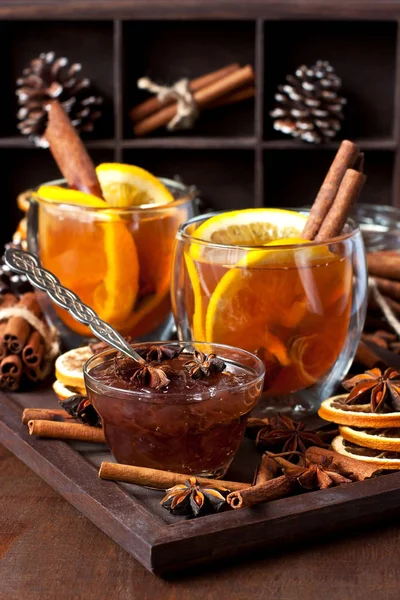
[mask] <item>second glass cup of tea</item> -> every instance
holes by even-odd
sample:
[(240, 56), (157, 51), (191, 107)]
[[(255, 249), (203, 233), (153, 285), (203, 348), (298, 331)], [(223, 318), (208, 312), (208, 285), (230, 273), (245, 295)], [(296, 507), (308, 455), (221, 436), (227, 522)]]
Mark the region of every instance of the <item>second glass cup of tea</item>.
[(364, 246), (359, 228), (349, 220), (343, 234), (325, 243), (313, 242), (293, 245), (255, 246), (228, 245), (201, 240), (196, 237), (196, 229), (213, 215), (204, 215), (191, 220), (179, 228), (175, 249), (175, 266), (172, 287), (173, 310), (180, 340), (196, 339), (242, 347), (263, 359), (266, 369), (263, 401), (259, 403), (264, 412), (277, 411), (300, 416), (316, 412), (322, 400), (330, 396), (351, 365), (361, 334), (366, 312), (367, 278)]
[[(31, 196), (28, 217), (28, 249), (40, 256), (42, 264), (59, 278), (63, 285), (69, 288), (124, 336), (132, 336), (136, 339), (151, 339), (152, 335), (162, 339), (168, 339), (173, 324), (171, 315), (170, 288), (171, 260), (175, 235), (180, 224), (194, 215), (196, 202), (193, 191), (179, 182), (161, 179), (174, 197), (174, 201), (163, 205), (151, 205), (128, 208), (96, 208), (85, 206), (76, 206), (63, 202), (48, 201), (35, 194)], [(55, 322), (67, 346), (73, 346), (84, 337), (91, 337), (91, 332), (87, 327), (73, 320), (67, 312), (43, 299), (44, 308), (51, 321)], [(63, 185), (62, 179), (44, 185)]]

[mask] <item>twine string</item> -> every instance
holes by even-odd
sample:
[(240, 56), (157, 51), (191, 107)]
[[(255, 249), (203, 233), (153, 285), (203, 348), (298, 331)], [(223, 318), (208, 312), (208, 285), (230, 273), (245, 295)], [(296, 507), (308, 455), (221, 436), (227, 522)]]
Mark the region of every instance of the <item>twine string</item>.
[(156, 95), (160, 103), (162, 103), (171, 98), (176, 101), (176, 112), (173, 118), (167, 123), (167, 130), (173, 130), (188, 129), (192, 128), (199, 114), (198, 108), (194, 99), (189, 83), (189, 79), (185, 78), (179, 80), (170, 86), (165, 86), (157, 84), (147, 77), (142, 77), (137, 82), (139, 89), (144, 89)]

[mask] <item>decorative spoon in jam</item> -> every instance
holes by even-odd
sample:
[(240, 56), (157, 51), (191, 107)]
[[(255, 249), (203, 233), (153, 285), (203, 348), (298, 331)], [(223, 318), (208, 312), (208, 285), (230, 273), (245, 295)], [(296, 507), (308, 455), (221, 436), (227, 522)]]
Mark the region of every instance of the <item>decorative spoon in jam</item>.
[(24, 274), (34, 287), (46, 292), (53, 302), (69, 312), (75, 320), (88, 326), (95, 336), (129, 357), (142, 364), (147, 363), (124, 339), (113, 327), (101, 319), (94, 310), (82, 302), (76, 294), (62, 285), (57, 277), (42, 266), (38, 257), (28, 252), (10, 247), (6, 251), (4, 257), (5, 262), (13, 271)]

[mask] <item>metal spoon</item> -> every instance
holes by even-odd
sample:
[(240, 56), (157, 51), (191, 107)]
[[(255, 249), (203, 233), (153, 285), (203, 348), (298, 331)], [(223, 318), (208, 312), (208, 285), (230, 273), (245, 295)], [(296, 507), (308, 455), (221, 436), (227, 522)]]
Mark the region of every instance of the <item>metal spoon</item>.
[(79, 297), (73, 292), (67, 288), (63, 287), (57, 277), (42, 266), (38, 257), (28, 252), (10, 247), (6, 251), (4, 257), (5, 262), (13, 271), (24, 274), (32, 285), (37, 288), (46, 292), (55, 303), (69, 312), (75, 320), (88, 326), (95, 336), (136, 361), (140, 363), (145, 363), (145, 360), (136, 352), (131, 347), (117, 331), (104, 321), (99, 318), (95, 311), (81, 301)]

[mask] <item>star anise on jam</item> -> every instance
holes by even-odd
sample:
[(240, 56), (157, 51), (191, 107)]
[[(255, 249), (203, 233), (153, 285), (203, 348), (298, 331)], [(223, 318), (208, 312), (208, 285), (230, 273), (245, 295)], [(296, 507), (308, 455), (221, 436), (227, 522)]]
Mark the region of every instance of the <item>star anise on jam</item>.
[(136, 348), (136, 352), (143, 358), (147, 361), (151, 362), (155, 361), (159, 363), (165, 360), (169, 360), (176, 357), (181, 353), (183, 348), (176, 344), (174, 345), (152, 345), (149, 347), (147, 346)]
[(259, 431), (256, 438), (256, 445), (264, 450), (272, 450), (275, 452), (299, 452), (304, 453), (308, 447), (314, 446), (327, 447), (327, 445), (315, 431), (305, 431), (305, 423), (298, 423), (286, 416), (278, 415), (269, 420), (268, 424), (264, 425)]
[(77, 394), (76, 394), (63, 401), (60, 401), (60, 404), (65, 411), (71, 416), (79, 421), (79, 422), (93, 426), (101, 426), (101, 420), (100, 416), (86, 396)]
[(157, 390), (163, 389), (169, 385), (171, 379), (176, 377), (176, 372), (168, 365), (163, 365), (156, 362), (148, 363), (139, 363), (120, 354), (114, 358), (114, 367), (116, 375), (127, 381), (134, 383), (139, 386), (145, 386)]
[(176, 376), (175, 372), (169, 365), (160, 365), (152, 363), (137, 367), (130, 379), (131, 382), (135, 382), (141, 386), (146, 386), (151, 388), (157, 390), (167, 387), (171, 379)]
[(382, 372), (381, 368), (374, 368), (362, 374), (357, 375), (346, 381), (342, 382), (343, 387), (350, 393), (344, 401), (348, 405), (357, 404), (366, 404), (370, 403), (371, 412), (382, 412), (388, 407), (395, 411), (400, 411), (400, 371), (391, 367)]
[(191, 378), (196, 379), (219, 373), (225, 370), (226, 366), (225, 362), (222, 359), (218, 358), (216, 354), (212, 353), (208, 354), (208, 355), (197, 350), (194, 350), (193, 359), (182, 366), (188, 371)]
[(185, 484), (180, 484), (166, 490), (166, 495), (160, 502), (163, 507), (175, 515), (189, 516), (198, 517), (209, 513), (218, 512), (222, 506), (226, 503), (226, 497), (230, 491), (221, 486), (207, 487), (199, 486), (195, 477), (191, 477), (183, 483)]
[(324, 489), (335, 486), (352, 482), (352, 473), (343, 470), (333, 463), (333, 457), (322, 457), (319, 462), (311, 462), (306, 460), (306, 464), (302, 466), (300, 465), (295, 465), (283, 468), (284, 475), (291, 481), (296, 482), (302, 487), (307, 490)]

